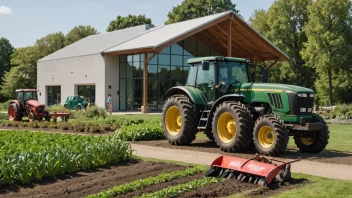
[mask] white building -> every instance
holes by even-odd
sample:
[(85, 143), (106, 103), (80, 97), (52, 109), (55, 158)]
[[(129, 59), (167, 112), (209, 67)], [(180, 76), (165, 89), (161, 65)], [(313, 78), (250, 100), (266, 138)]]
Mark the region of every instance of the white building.
[(150, 110), (160, 111), (165, 100), (164, 95), (168, 88), (174, 86), (177, 81), (181, 83), (185, 81), (189, 67), (186, 63), (187, 59), (194, 57), (213, 56), (227, 56), (247, 58), (253, 61), (280, 60), (285, 60), (289, 58), (285, 54), (252, 28), (232, 11), (222, 13), (159, 27), (150, 28), (149, 25), (144, 25), (87, 37), (39, 60), (37, 72), (37, 84), (39, 92), (39, 100), (47, 105), (64, 104), (67, 96), (82, 95), (95, 105), (105, 107), (108, 94), (112, 95), (114, 104), (113, 111), (127, 111), (140, 110), (141, 106), (145, 106)]

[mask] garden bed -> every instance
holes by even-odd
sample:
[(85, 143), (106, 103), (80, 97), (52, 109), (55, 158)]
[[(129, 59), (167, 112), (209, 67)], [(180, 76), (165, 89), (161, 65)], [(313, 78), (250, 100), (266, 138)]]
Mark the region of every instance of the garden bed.
[[(124, 162), (87, 171), (83, 171), (72, 174), (67, 174), (53, 178), (46, 178), (39, 181), (24, 185), (13, 185), (0, 188), (0, 196), (5, 197), (51, 197), (55, 198), (66, 197), (82, 197), (98, 193), (111, 188), (128, 183), (139, 181), (148, 177), (156, 177), (163, 173), (171, 173), (183, 171), (191, 168), (175, 164), (160, 162), (148, 162), (137, 160), (133, 160), (128, 163)], [(293, 179), (294, 182), (288, 183), (284, 186), (278, 186), (274, 188), (261, 187), (254, 184), (240, 182), (236, 180), (225, 180), (199, 188), (195, 187), (186, 192), (177, 195), (176, 197), (216, 197), (227, 196), (247, 192), (257, 195), (264, 193), (266, 197), (307, 183), (306, 180)], [(175, 187), (190, 182), (204, 178), (204, 171), (195, 174), (182, 177), (148, 186), (144, 188), (121, 194), (116, 197), (129, 197), (145, 195), (149, 193), (157, 192), (167, 188)]]

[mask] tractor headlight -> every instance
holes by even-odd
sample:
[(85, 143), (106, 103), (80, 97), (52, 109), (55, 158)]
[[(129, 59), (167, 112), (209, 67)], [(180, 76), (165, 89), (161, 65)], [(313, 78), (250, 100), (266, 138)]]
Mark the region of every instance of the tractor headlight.
[(308, 110), (308, 112), (312, 112), (312, 108), (308, 108), (307, 112)]
[(307, 97), (307, 93), (298, 93), (297, 95), (300, 97)]
[(312, 99), (315, 95), (316, 94), (310, 94), (310, 96)]
[(307, 109), (305, 108), (300, 108), (300, 112), (306, 112)]

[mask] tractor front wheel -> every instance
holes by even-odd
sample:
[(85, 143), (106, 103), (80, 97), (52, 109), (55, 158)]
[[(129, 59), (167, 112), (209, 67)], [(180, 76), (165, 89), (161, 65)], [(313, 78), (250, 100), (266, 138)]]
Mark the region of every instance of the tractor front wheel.
[(167, 99), (164, 105), (162, 115), (162, 125), (164, 133), (166, 137), (172, 145), (186, 145), (191, 143), (196, 137), (197, 129), (196, 111), (194, 106), (188, 97), (184, 95), (178, 95), (176, 96), (172, 96)]
[(284, 122), (277, 117), (272, 115), (265, 115), (259, 117), (256, 122), (254, 129), (253, 136), (254, 143), (259, 153), (261, 154), (273, 156), (278, 156), (286, 150), (288, 142), (288, 133), (284, 125)]
[(21, 121), (22, 119), (22, 115), (20, 110), (17, 104), (16, 103), (12, 103), (9, 105), (8, 114), (9, 121)]
[(217, 144), (223, 151), (230, 152), (237, 152), (246, 150), (248, 148), (252, 138), (251, 128), (253, 127), (250, 120), (251, 119), (249, 115), (248, 110), (242, 103), (238, 102), (223, 102), (217, 107), (213, 117), (213, 121), (212, 125), (213, 135)]
[(312, 114), (312, 121), (314, 122), (318, 122), (322, 123), (322, 127), (320, 131), (312, 131), (312, 136), (310, 137), (302, 138), (297, 135), (294, 136), (295, 143), (301, 152), (306, 153), (310, 153), (315, 154), (320, 152), (325, 148), (328, 143), (329, 135), (329, 130), (327, 125), (323, 118), (316, 114)]

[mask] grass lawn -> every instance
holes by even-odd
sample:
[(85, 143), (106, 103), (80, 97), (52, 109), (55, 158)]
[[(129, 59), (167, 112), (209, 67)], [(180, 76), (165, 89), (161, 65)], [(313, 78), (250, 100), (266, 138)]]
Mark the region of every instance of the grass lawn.
[[(306, 185), (282, 192), (274, 196), (278, 198), (294, 198), (321, 197), (327, 198), (332, 197), (352, 197), (352, 191), (351, 184), (352, 186), (352, 181), (346, 181), (342, 180), (330, 179), (302, 174), (292, 173), (292, 178), (299, 179), (303, 178), (308, 180), (312, 183), (306, 184)], [(146, 158), (134, 156), (134, 158), (138, 158), (147, 161), (163, 162), (176, 163), (182, 165), (186, 165), (187, 163), (164, 160), (160, 160), (151, 158)], [(251, 190), (245, 192), (234, 196), (230, 196), (231, 198), (246, 197), (251, 193)]]
[[(329, 144), (328, 144), (326, 149), (331, 150), (341, 151), (348, 152), (352, 152), (352, 125), (329, 124), (330, 135)], [(197, 139), (207, 139), (207, 138), (204, 133), (198, 133), (197, 135)], [(296, 146), (292, 137), (290, 137), (289, 146)]]

